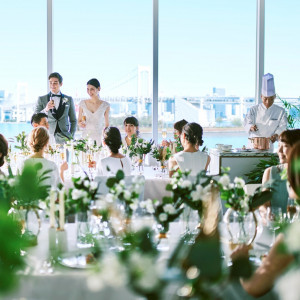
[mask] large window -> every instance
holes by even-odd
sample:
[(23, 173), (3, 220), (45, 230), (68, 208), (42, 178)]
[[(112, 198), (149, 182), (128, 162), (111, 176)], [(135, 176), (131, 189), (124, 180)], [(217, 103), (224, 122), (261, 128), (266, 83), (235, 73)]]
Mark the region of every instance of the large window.
[(109, 101), (111, 106), (110, 123), (123, 128), (122, 124), (126, 115), (135, 115), (140, 121), (141, 132), (151, 132), (152, 96), (152, 0), (130, 0), (126, 1), (120, 0), (109, 1), (89, 0), (84, 2), (71, 0), (55, 0), (53, 9), (54, 37), (54, 61), (53, 66), (54, 70), (61, 73), (64, 78), (63, 92), (74, 96), (77, 105), (81, 99), (85, 99), (89, 97), (86, 92), (86, 82), (92, 78), (97, 78), (101, 84), (100, 98)]
[(300, 32), (299, 20), (300, 8), (300, 2), (296, 0), (281, 1), (279, 0), (266, 0), (265, 33), (265, 73), (270, 73), (274, 74), (276, 92), (279, 96), (285, 98), (289, 97), (294, 98), (298, 98), (300, 94), (299, 89), (300, 75), (299, 71), (300, 67), (300, 38), (299, 40)]
[(255, 85), (255, 49), (256, 27), (256, 1), (241, 1), (237, 0), (229, 1), (218, 0), (206, 1), (192, 0), (188, 1), (170, 0), (161, 0), (159, 10), (159, 87), (160, 107), (159, 116), (161, 128), (169, 127), (172, 122), (184, 119), (197, 122), (206, 127), (226, 127), (241, 126), (241, 119), (247, 110), (244, 103), (249, 97), (254, 105)]
[[(33, 110), (33, 104), (36, 102), (38, 95), (42, 95), (47, 93), (46, 79), (47, 73), (46, 69), (47, 65), (46, 46), (46, 15), (46, 1), (34, 0), (27, 1), (19, 0), (14, 1), (1, 1), (1, 7), (0, 30), (1, 43), (0, 54), (0, 122), (23, 121), (30, 120)], [(10, 126), (9, 124), (3, 125), (2, 123), (0, 132), (8, 138), (16, 136), (22, 130), (29, 131), (28, 126)]]

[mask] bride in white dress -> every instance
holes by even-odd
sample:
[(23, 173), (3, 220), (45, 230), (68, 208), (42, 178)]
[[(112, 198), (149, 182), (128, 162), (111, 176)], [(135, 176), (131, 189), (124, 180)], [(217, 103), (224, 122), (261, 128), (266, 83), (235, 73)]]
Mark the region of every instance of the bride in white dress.
[(118, 152), (121, 146), (122, 142), (121, 135), (119, 129), (115, 127), (107, 127), (103, 132), (103, 142), (104, 146), (107, 146), (110, 153), (108, 157), (101, 159), (98, 165), (98, 174), (106, 176), (115, 175), (119, 169), (123, 170), (125, 176), (129, 176), (131, 173), (131, 163), (128, 157), (125, 156)]
[(183, 128), (182, 132), (180, 136), (180, 140), (184, 150), (177, 153), (172, 156), (169, 161), (170, 178), (178, 168), (183, 171), (187, 170), (191, 171), (190, 175), (195, 176), (200, 172), (204, 170), (206, 171), (210, 162), (210, 157), (207, 153), (199, 151), (199, 146), (202, 146), (203, 142), (202, 138), (203, 132), (202, 128), (199, 124), (195, 123), (187, 123)]
[(92, 79), (87, 82), (87, 92), (91, 98), (87, 100), (82, 100), (79, 104), (79, 110), (78, 123), (82, 130), (82, 138), (89, 138), (97, 142), (97, 145), (101, 145), (102, 139), (102, 132), (104, 128), (109, 126), (109, 114), (110, 106), (108, 102), (101, 100), (99, 96), (100, 89), (100, 82), (96, 79)]

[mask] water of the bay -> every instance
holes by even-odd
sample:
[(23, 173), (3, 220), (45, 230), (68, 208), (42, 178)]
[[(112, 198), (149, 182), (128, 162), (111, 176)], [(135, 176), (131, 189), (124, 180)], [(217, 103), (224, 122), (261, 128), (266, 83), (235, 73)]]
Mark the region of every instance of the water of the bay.
[[(203, 139), (204, 141), (203, 145), (210, 149), (215, 147), (215, 144), (227, 144), (232, 145), (233, 148), (240, 148), (244, 145), (247, 145), (248, 141), (248, 137), (246, 132), (240, 131), (230, 131), (214, 132), (206, 131), (204, 130)], [(4, 135), (7, 139), (10, 138), (15, 138), (19, 133), (23, 131), (27, 134), (33, 129), (30, 123), (0, 123), (0, 133)], [(149, 133), (141, 133), (142, 137), (148, 140), (150, 140), (153, 134)], [(173, 139), (173, 133), (168, 133), (166, 140)], [(80, 132), (76, 133), (76, 137), (80, 137)], [(159, 141), (161, 141), (161, 135)]]

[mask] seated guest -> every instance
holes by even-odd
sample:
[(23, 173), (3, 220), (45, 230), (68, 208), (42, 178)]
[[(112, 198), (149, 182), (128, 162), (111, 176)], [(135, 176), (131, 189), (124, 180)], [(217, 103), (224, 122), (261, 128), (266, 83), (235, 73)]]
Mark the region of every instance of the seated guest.
[(131, 171), (131, 163), (129, 158), (119, 153), (119, 150), (122, 144), (121, 134), (118, 128), (114, 127), (109, 127), (104, 129), (103, 134), (103, 145), (107, 147), (110, 153), (108, 157), (101, 159), (98, 165), (98, 174), (101, 175), (107, 176), (116, 174), (119, 169), (123, 170), (126, 176), (130, 175)]
[(169, 172), (170, 178), (178, 168), (183, 171), (187, 170), (191, 170), (190, 176), (191, 175), (195, 176), (200, 172), (207, 169), (210, 162), (210, 157), (207, 153), (199, 151), (199, 148), (203, 143), (202, 137), (203, 133), (203, 129), (199, 124), (195, 123), (187, 123), (183, 128), (182, 132), (180, 136), (180, 140), (184, 150), (177, 153), (172, 156), (169, 161)]
[[(255, 297), (260, 297), (267, 293), (273, 286), (278, 277), (283, 274), (294, 260), (294, 256), (289, 254), (285, 254), (280, 250), (282, 245), (280, 244), (284, 241), (285, 237), (282, 234), (278, 235), (274, 244), (270, 250), (266, 258), (264, 258), (261, 265), (249, 279), (242, 279), (241, 283), (244, 289), (251, 295)], [(291, 187), (288, 195), (292, 198), (300, 200), (300, 172), (299, 168), (300, 154), (300, 141), (291, 149), (288, 160), (288, 180)], [(232, 258), (233, 259), (237, 258), (243, 255), (247, 255), (248, 248), (244, 246), (244, 247), (238, 249), (233, 253)], [(299, 236), (295, 236), (295, 239), (299, 239)]]
[(40, 175), (47, 170), (51, 170), (51, 172), (47, 174), (48, 178), (42, 183), (45, 185), (49, 185), (55, 187), (64, 180), (64, 172), (68, 167), (67, 162), (63, 163), (60, 168), (60, 173), (57, 166), (53, 161), (48, 160), (44, 157), (44, 153), (48, 146), (49, 140), (49, 135), (48, 130), (44, 127), (40, 126), (33, 129), (28, 138), (28, 144), (32, 152), (28, 159), (26, 159), (22, 164), (31, 164), (42, 163), (42, 169), (38, 171)]
[(31, 119), (31, 123), (33, 127), (43, 126), (49, 130), (48, 116), (44, 113), (34, 113)]
[(176, 149), (176, 141), (179, 141), (180, 144), (180, 136), (182, 132), (183, 127), (188, 123), (186, 120), (182, 119), (182, 120), (175, 122), (173, 126), (174, 130), (174, 136), (175, 142), (169, 141), (169, 142), (165, 140), (162, 141), (162, 146), (171, 146), (173, 149), (173, 145), (174, 143)]
[(129, 146), (131, 143), (132, 135), (135, 135), (137, 138), (139, 135), (139, 123), (137, 119), (135, 117), (131, 116), (132, 117), (127, 117), (123, 122), (126, 135), (124, 139), (122, 140), (122, 144), (125, 146)]
[[(0, 135), (0, 166), (1, 168), (4, 164), (4, 160), (5, 158), (8, 154), (8, 143), (4, 136), (1, 133)], [(0, 171), (0, 175), (5, 175), (1, 170)]]
[[(287, 207), (288, 193), (287, 189), (286, 180), (281, 180), (281, 174), (283, 170), (287, 168), (287, 163), (290, 152), (294, 144), (300, 141), (300, 129), (296, 129), (294, 130), (290, 130), (284, 131), (280, 134), (279, 139), (279, 143), (277, 151), (280, 163), (279, 165), (270, 167), (265, 170), (262, 181), (263, 184), (270, 180), (275, 180), (271, 187), (274, 192), (270, 201), (264, 205), (264, 209), (269, 206), (274, 207), (281, 207), (282, 212), (286, 212)], [(261, 207), (260, 210), (262, 212), (265, 210)]]

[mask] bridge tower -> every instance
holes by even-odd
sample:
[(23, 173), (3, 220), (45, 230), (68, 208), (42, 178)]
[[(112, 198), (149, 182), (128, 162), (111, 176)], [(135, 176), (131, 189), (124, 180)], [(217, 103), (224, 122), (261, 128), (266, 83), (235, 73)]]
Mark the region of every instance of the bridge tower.
[(150, 66), (144, 66), (138, 65), (138, 71), (137, 69), (138, 74), (137, 93), (137, 109), (138, 117), (142, 117), (145, 113), (146, 108), (145, 105), (145, 99), (150, 98), (151, 84), (151, 71)]

